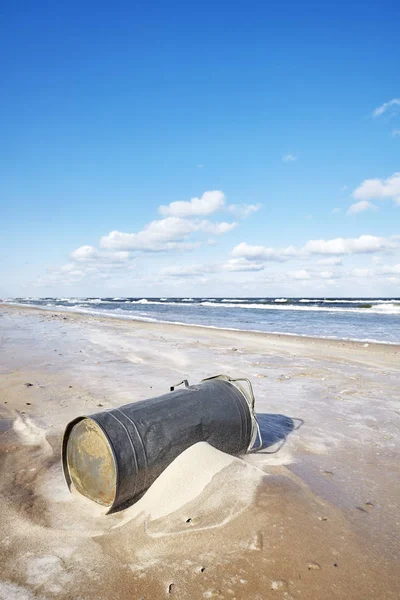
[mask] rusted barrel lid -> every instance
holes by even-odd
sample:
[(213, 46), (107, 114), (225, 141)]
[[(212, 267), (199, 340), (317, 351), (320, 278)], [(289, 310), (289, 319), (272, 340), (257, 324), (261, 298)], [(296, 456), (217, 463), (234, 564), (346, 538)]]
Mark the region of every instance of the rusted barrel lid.
[(81, 418), (71, 423), (68, 434), (68, 441), (64, 458), (64, 472), (68, 482), (73, 484), (77, 491), (92, 500), (105, 506), (110, 507), (113, 503), (116, 495), (117, 477), (117, 466), (111, 445), (100, 425), (90, 418)]

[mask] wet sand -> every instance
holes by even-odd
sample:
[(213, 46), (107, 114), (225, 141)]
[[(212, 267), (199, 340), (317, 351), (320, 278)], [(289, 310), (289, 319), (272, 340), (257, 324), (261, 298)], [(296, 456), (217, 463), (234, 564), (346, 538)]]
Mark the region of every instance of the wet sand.
[[(399, 555), (400, 503), (400, 347), (391, 345), (353, 343), (91, 317), (76, 314), (0, 306), (0, 599), (15, 600), (51, 599), (152, 599), (165, 598), (308, 599), (388, 600), (400, 597)], [(220, 373), (251, 378), (255, 389), (257, 410), (264, 435), (265, 449), (240, 460), (194, 448), (175, 469), (155, 483), (135, 507), (104, 517), (101, 508), (66, 489), (60, 466), (60, 442), (64, 426), (73, 417), (163, 393), (185, 377), (191, 382)], [(186, 493), (200, 479), (199, 468), (204, 481), (195, 497)]]

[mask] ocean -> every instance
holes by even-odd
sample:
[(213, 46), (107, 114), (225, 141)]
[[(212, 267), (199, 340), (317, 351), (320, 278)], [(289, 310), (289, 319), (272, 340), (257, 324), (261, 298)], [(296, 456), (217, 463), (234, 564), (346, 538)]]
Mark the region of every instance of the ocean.
[(343, 339), (370, 342), (400, 343), (400, 298), (389, 299), (369, 298), (148, 298), (121, 297), (92, 298), (10, 298), (1, 300), (6, 303), (41, 307), (49, 310), (54, 309), (152, 322), (167, 322), (210, 327), (318, 337), (333, 339)]

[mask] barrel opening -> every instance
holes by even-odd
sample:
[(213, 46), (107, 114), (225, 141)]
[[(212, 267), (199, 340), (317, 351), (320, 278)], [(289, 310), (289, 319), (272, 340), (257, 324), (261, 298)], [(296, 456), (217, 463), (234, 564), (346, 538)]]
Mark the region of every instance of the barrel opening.
[(64, 435), (63, 448), (63, 464), (64, 474), (69, 488), (73, 487), (79, 492), (91, 500), (109, 508), (113, 505), (116, 496), (118, 479), (116, 461), (112, 446), (105, 432), (96, 421), (90, 418), (78, 418), (71, 422)]

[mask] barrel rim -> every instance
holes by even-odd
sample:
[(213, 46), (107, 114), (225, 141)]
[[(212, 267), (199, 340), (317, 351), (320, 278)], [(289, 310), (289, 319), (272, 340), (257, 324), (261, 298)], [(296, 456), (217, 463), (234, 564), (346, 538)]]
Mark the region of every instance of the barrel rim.
[(114, 448), (107, 433), (100, 423), (92, 416), (85, 415), (77, 417), (68, 423), (63, 436), (62, 449), (62, 466), (64, 477), (70, 492), (72, 487), (75, 487), (71, 478), (68, 466), (67, 455), (67, 448), (70, 435), (75, 425), (81, 421), (86, 419), (94, 422), (99, 428), (103, 434), (108, 444), (111, 451), (116, 479), (114, 498), (110, 504), (105, 504), (97, 502), (100, 506), (104, 506), (107, 510), (107, 514), (113, 510), (118, 497), (118, 492), (120, 481), (120, 476), (115, 453)]

